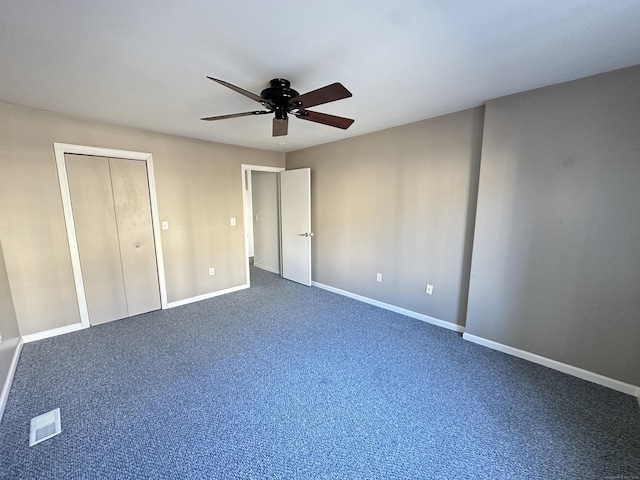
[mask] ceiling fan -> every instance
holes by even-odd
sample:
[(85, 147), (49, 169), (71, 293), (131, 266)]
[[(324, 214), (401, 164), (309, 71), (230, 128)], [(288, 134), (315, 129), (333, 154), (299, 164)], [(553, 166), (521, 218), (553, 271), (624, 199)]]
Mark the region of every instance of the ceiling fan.
[(273, 137), (287, 135), (288, 129), (288, 113), (300, 119), (344, 129), (348, 128), (355, 120), (308, 110), (307, 108), (350, 97), (353, 95), (341, 84), (337, 82), (301, 95), (295, 90), (291, 88), (288, 80), (281, 78), (271, 79), (269, 87), (263, 90), (259, 96), (227, 82), (207, 76), (209, 79), (233, 90), (260, 103), (267, 110), (261, 110), (217, 116), (205, 117), (200, 120), (209, 121), (263, 114), (276, 113), (273, 122)]

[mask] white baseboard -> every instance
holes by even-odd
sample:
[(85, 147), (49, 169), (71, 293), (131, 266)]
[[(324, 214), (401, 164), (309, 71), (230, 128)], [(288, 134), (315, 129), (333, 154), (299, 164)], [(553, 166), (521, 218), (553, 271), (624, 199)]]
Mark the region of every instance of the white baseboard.
[(503, 344), (467, 333), (463, 333), (463, 339), (495, 350), (521, 358), (567, 374), (619, 391), (640, 398), (640, 387), (623, 382), (583, 369), (538, 355)]
[(33, 334), (23, 335), (22, 339), (24, 343), (28, 343), (39, 340), (56, 336), (76, 331), (81, 330), (85, 327), (80, 323), (70, 325), (39, 332)]
[[(81, 323), (74, 324), (22, 336), (23, 343), (27, 343), (68, 333), (88, 328), (83, 326)], [(168, 303), (166, 308), (171, 308), (207, 299), (248, 288), (250, 287), (247, 283), (239, 286), (190, 298)]]
[(249, 284), (245, 284), (238, 286), (227, 289), (209, 293), (189, 298), (168, 303), (166, 308), (172, 308), (196, 302), (238, 291), (249, 288)]
[(22, 348), (24, 342), (22, 338), (19, 338), (9, 369), (9, 372), (4, 384), (0, 393), (0, 421), (1, 421), (8, 398), (10, 390)]
[(255, 261), (254, 260), (253, 266), (257, 268), (271, 272), (276, 274), (280, 274), (280, 271), (271, 267), (266, 266), (261, 264), (255, 263)]
[(397, 313), (416, 319), (441, 327), (461, 333), (464, 332), (464, 327), (456, 324), (438, 319), (393, 305), (333, 287), (316, 282), (312, 282), (312, 286), (314, 286), (338, 294)]

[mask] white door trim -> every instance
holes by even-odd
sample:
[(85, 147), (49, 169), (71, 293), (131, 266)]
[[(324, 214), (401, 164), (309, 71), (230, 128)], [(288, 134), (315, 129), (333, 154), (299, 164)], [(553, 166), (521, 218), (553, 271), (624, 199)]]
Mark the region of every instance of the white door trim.
[(243, 212), (243, 225), (245, 249), (246, 271), (245, 273), (246, 277), (246, 284), (250, 286), (249, 255), (249, 248), (246, 229), (244, 221), (248, 213), (248, 210), (252, 207), (248, 203), (245, 193), (244, 193), (247, 188), (247, 180), (248, 172), (252, 171), (273, 172), (277, 173), (285, 171), (285, 167), (272, 167), (259, 165), (241, 164), (242, 184)]
[(80, 260), (71, 203), (71, 199), (67, 175), (65, 156), (66, 153), (144, 161), (146, 165), (150, 199), (153, 231), (160, 292), (161, 308), (166, 310), (167, 304), (166, 284), (161, 242), (160, 227), (152, 153), (129, 151), (61, 143), (54, 142), (54, 148), (58, 177), (62, 199), (65, 222), (77, 297), (82, 327), (86, 328), (90, 327), (88, 310), (81, 270)]

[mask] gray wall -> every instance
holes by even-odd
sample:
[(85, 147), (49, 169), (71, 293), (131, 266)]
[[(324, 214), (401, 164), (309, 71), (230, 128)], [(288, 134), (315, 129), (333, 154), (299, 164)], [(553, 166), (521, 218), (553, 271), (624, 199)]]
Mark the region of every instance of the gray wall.
[(468, 333), (640, 386), (640, 71), (638, 66), (487, 102), (467, 322)]
[(252, 192), (254, 247), (254, 265), (276, 273), (280, 273), (279, 221), (278, 174), (274, 172), (268, 172), (252, 171)]
[[(0, 392), (4, 392), (4, 388), (8, 388), (7, 381), (12, 373), (10, 370), (11, 364), (19, 344), (20, 337), (10, 287), (6, 270), (2, 247), (0, 242)], [(7, 398), (3, 396), (0, 400), (0, 420), (4, 409), (4, 403)], [(8, 396), (8, 389), (6, 393)]]
[[(473, 223), (482, 134), (483, 107), (444, 116), (287, 154), (287, 169), (310, 167), (312, 180), (313, 280), (328, 285), (455, 324), (464, 325)], [(433, 297), (424, 294), (427, 282), (435, 286)], [(376, 273), (383, 273), (383, 283), (376, 282)]]
[[(241, 163), (284, 167), (284, 154), (219, 144), (104, 124), (7, 104), (0, 103), (0, 231), (3, 239), (6, 265), (20, 331), (24, 335), (77, 323), (79, 316), (52, 143), (57, 142), (153, 153), (160, 219), (169, 221), (170, 229), (161, 233), (169, 302), (214, 292), (244, 284), (246, 263), (244, 253)], [(237, 217), (237, 227), (230, 227), (230, 217)], [(216, 268), (215, 276), (207, 275), (210, 265)]]

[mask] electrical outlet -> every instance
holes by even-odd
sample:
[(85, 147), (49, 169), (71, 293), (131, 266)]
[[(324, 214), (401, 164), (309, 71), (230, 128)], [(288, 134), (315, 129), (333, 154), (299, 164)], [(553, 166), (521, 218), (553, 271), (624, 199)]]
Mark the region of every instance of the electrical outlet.
[(377, 274), (376, 278), (377, 282), (382, 282), (382, 275), (381, 273), (377, 273)]
[(211, 276), (215, 275), (215, 271), (214, 267), (210, 267), (209, 270), (209, 275)]
[(431, 295), (433, 294), (433, 285), (429, 284), (427, 284), (425, 292), (426, 294)]

